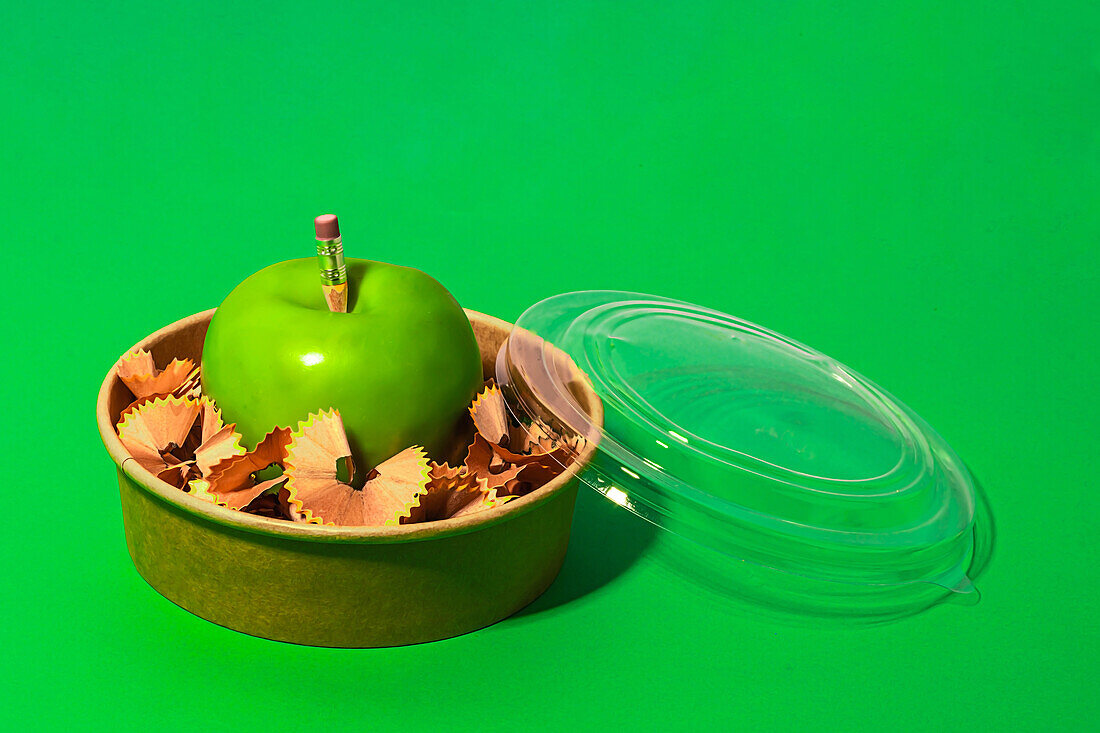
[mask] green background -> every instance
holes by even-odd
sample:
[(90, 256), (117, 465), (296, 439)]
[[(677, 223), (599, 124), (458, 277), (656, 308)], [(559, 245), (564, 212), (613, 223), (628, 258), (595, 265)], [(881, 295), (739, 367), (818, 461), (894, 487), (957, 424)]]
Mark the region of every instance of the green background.
[[(4, 4), (0, 11), (0, 204), (5, 237), (3, 394), (6, 406), (0, 710), (22, 725), (125, 729), (236, 729), (479, 727), (914, 729), (1080, 729), (1096, 723), (1098, 658), (1096, 519), (1097, 249), (1100, 244), (1100, 20), (1095, 3), (816, 3), (813, 2), (391, 4), (318, 8), (269, 3), (231, 9), (224, 3)], [(780, 621), (724, 601), (665, 568), (661, 546), (641, 524), (594, 495), (581, 498), (567, 564), (557, 584), (523, 615), (462, 638), (409, 648), (351, 651), (304, 648), (246, 637), (199, 620), (159, 597), (135, 574), (125, 549), (113, 471), (95, 429), (93, 403), (101, 379), (119, 354), (155, 328), (215, 304), (253, 270), (312, 251), (311, 217), (337, 211), (349, 254), (418, 266), (446, 283), (463, 305), (509, 319), (543, 296), (587, 287), (647, 291), (703, 303), (762, 323), (834, 356), (896, 393), (940, 430), (983, 483), (996, 517), (997, 541), (976, 606), (945, 605), (896, 623), (870, 627)]]

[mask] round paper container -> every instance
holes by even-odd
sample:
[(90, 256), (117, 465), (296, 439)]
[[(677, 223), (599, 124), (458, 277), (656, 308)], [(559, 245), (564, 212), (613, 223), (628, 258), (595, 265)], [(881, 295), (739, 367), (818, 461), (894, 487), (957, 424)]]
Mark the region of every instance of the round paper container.
[[(204, 619), (251, 635), (301, 644), (340, 647), (381, 647), (437, 640), (473, 631), (506, 618), (537, 598), (553, 582), (564, 560), (578, 485), (577, 477), (597, 447), (590, 443), (576, 462), (550, 483), (499, 508), (448, 520), (395, 527), (354, 528), (298, 524), (230, 510), (196, 498), (156, 478), (130, 458), (113, 427), (131, 397), (112, 366), (98, 394), (97, 417), (101, 436), (117, 470), (126, 542), (137, 570), (161, 595)], [(213, 309), (170, 324), (132, 347), (150, 350), (158, 364), (175, 357), (198, 359)], [(484, 374), (491, 377), (496, 356), (512, 325), (477, 312), (467, 311), (480, 347)], [(583, 374), (577, 371), (574, 388), (595, 421), (602, 422), (602, 405)]]

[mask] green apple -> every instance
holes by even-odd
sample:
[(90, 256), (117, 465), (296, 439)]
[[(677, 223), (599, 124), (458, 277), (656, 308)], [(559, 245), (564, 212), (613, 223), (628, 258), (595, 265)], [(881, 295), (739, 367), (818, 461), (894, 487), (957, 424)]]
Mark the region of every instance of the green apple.
[(275, 426), (292, 427), (309, 414), (335, 407), (342, 415), (356, 467), (368, 470), (412, 444), (424, 446), (432, 456), (444, 457), (450, 449), (454, 429), (482, 384), (480, 352), (467, 316), (451, 294), (436, 280), (417, 269), (348, 257), (349, 300), (347, 313), (330, 312), (324, 300), (315, 257), (278, 263), (257, 272), (235, 288), (215, 312), (204, 342), (201, 367), (203, 393), (215, 401), (227, 422), (235, 422), (246, 443), (254, 445)]

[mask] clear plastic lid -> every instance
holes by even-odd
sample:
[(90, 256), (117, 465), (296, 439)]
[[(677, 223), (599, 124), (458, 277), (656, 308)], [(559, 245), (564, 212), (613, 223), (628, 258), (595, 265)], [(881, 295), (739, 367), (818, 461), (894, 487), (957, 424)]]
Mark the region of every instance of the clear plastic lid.
[[(555, 296), (533, 305), (521, 316), (499, 355), (495, 373), (520, 424), (541, 421), (597, 442), (600, 450), (582, 481), (643, 518), (727, 559), (708, 563), (706, 573), (742, 574), (750, 564), (749, 583), (775, 602), (816, 610), (874, 610), (883, 598), (894, 611), (953, 593), (973, 593), (967, 574), (973, 550), (976, 501), (973, 479), (950, 447), (911, 410), (865, 378), (819, 352), (755, 324), (700, 306), (649, 295), (611, 291), (586, 291)], [(605, 408), (602, 427), (588, 418), (570, 387), (575, 365), (589, 377)]]

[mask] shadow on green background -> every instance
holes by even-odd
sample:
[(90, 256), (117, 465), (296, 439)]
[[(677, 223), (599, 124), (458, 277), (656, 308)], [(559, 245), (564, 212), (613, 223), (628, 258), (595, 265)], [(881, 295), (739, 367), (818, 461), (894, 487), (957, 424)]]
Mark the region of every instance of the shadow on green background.
[(598, 494), (582, 485), (577, 501), (569, 548), (565, 563), (557, 579), (542, 596), (519, 613), (521, 617), (553, 610), (561, 605), (576, 601), (611, 584), (647, 552), (659, 530), (653, 525), (630, 514)]

